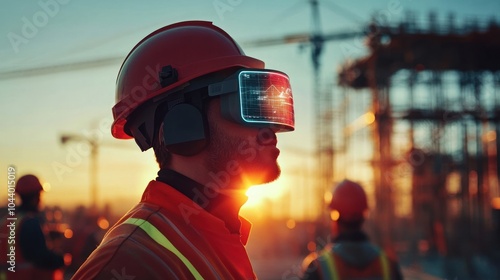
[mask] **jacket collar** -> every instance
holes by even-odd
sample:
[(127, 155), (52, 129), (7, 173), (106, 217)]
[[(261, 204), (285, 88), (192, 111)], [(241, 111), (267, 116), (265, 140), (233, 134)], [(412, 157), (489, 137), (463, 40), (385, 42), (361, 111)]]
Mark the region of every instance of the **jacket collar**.
[(142, 201), (152, 203), (171, 210), (180, 211), (181, 216), (189, 222), (199, 221), (204, 228), (208, 230), (219, 230), (218, 225), (222, 224), (231, 234), (238, 234), (242, 243), (246, 245), (251, 227), (250, 222), (239, 216), (240, 207), (245, 203), (247, 199), (246, 195), (228, 195), (220, 193), (209, 192), (203, 185), (179, 173), (172, 170), (160, 170), (159, 175), (156, 181), (151, 181), (143, 194)]

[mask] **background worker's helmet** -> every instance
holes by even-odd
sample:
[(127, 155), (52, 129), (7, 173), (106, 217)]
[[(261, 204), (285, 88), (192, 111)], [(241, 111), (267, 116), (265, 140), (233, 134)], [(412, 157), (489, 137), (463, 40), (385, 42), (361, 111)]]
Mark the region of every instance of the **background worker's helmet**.
[(38, 178), (31, 174), (21, 176), (16, 183), (15, 192), (22, 196), (36, 194), (44, 190)]
[(363, 220), (368, 209), (367, 197), (365, 192), (362, 187), (358, 184), (349, 180), (344, 180), (335, 187), (332, 195), (332, 199), (329, 205), (329, 209), (332, 211), (337, 211), (339, 215), (338, 218), (339, 221), (352, 222), (362, 221)]
[[(155, 127), (155, 113), (157, 106), (170, 96), (192, 86), (192, 81), (209, 74), (232, 68), (264, 68), (264, 63), (257, 59), (246, 56), (238, 45), (227, 33), (210, 22), (200, 21), (188, 21), (174, 24), (158, 29), (147, 36), (134, 47), (125, 59), (119, 72), (116, 83), (116, 105), (112, 108), (114, 119), (112, 126), (112, 134), (115, 138), (122, 139), (134, 138), (139, 146), (143, 151), (150, 148), (158, 132), (158, 123)], [(180, 120), (197, 118), (196, 113), (191, 114), (188, 107), (185, 116), (181, 114), (172, 118)], [(197, 136), (187, 135), (191, 137), (196, 138)]]

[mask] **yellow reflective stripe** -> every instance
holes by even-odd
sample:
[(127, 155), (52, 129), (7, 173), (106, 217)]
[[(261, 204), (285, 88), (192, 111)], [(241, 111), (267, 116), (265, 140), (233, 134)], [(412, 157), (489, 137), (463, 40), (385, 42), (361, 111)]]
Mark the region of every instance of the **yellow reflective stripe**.
[(340, 280), (340, 277), (336, 268), (333, 252), (328, 254), (327, 253), (327, 258), (330, 264), (332, 273), (332, 279), (336, 280)]
[(388, 260), (386, 256), (383, 252), (380, 252), (380, 261), (382, 268), (382, 275), (384, 280), (390, 280), (390, 275), (389, 264)]
[(196, 279), (204, 279), (187, 258), (167, 239), (165, 235), (164, 235), (153, 225), (149, 222), (143, 219), (133, 218), (129, 218), (123, 223), (135, 225), (139, 227), (143, 230), (156, 242), (162, 246), (176, 255), (184, 264), (189, 270)]
[(323, 274), (325, 279), (341, 280), (340, 279), (340, 278), (336, 269), (336, 268), (332, 250), (325, 250), (321, 255), (319, 259)]

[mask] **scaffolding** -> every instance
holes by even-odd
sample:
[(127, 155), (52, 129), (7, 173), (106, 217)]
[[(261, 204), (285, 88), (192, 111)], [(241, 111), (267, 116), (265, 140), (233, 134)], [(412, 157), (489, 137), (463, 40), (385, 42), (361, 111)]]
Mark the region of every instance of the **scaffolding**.
[[(410, 250), (416, 255), (423, 251), (448, 256), (467, 258), (475, 253), (486, 255), (491, 254), (495, 239), (492, 218), (494, 210), (491, 202), (500, 195), (498, 180), (499, 168), (497, 151), (500, 146), (500, 69), (500, 27), (494, 20), (482, 25), (475, 19), (459, 27), (455, 23), (454, 17), (450, 16), (446, 24), (438, 24), (435, 14), (430, 13), (428, 27), (418, 27), (413, 16), (396, 26), (371, 26), (372, 31), (368, 39), (369, 53), (366, 57), (344, 63), (338, 77), (340, 86), (357, 90), (368, 89), (371, 94), (371, 109), (376, 119), (371, 126), (373, 154), (372, 162), (375, 205), (374, 219), (379, 225), (379, 243), (387, 249), (395, 248), (394, 240), (398, 240), (395, 210), (401, 189), (410, 189), (411, 206), (409, 213), (410, 235)], [(410, 179), (402, 182), (395, 180), (394, 173), (403, 170), (400, 166), (408, 166), (411, 171)]]

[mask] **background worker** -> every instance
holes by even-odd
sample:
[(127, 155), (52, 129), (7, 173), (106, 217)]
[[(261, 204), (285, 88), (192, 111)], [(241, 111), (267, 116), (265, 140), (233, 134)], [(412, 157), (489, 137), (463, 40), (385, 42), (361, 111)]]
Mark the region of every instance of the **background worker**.
[(293, 100), (288, 77), (283, 73), (265, 69), (262, 61), (246, 56), (237, 44), (226, 32), (209, 22), (189, 21), (170, 25), (153, 32), (137, 44), (124, 61), (117, 78), (117, 104), (113, 107), (114, 121), (112, 128), (113, 136), (120, 139), (134, 139), (143, 151), (153, 147), (160, 169), (157, 178), (149, 183), (139, 203), (123, 217), (106, 235), (100, 245), (74, 275), (73, 279), (253, 279), (255, 275), (244, 246), (248, 238), (249, 223), (239, 216), (239, 210), (246, 200), (245, 190), (252, 185), (270, 182), (278, 178), (280, 170), (277, 160), (278, 154), (276, 132), (294, 130)]
[(368, 209), (367, 197), (362, 187), (358, 184), (348, 180), (344, 180), (335, 187), (329, 207), (331, 212), (332, 224), (332, 232), (333, 238), (330, 244), (326, 246), (323, 250), (317, 253), (312, 253), (304, 259), (302, 279), (402, 279), (402, 275), (398, 264), (394, 261), (389, 259), (383, 251), (369, 241), (368, 237), (362, 228)]
[(15, 272), (8, 271), (2, 271), (2, 275), (7, 277), (4, 279), (20, 279), (27, 280), (34, 279), (41, 280), (58, 279), (58, 277), (62, 277), (62, 273), (59, 269), (65, 265), (63, 255), (51, 250), (49, 246), (44, 225), (44, 219), (40, 214), (41, 193), (43, 188), (38, 178), (33, 175), (29, 174), (21, 177), (17, 181), (15, 190), (21, 200), (21, 204), (16, 210), (15, 215), (16, 219), (16, 232), (15, 243), (9, 245), (15, 245)]

